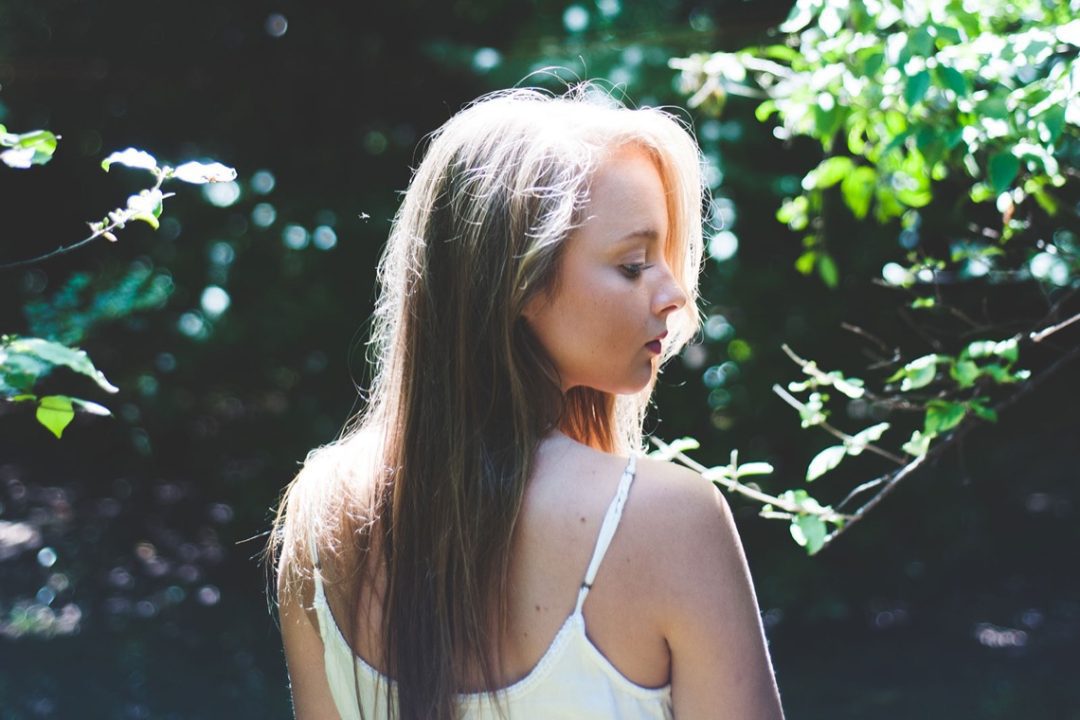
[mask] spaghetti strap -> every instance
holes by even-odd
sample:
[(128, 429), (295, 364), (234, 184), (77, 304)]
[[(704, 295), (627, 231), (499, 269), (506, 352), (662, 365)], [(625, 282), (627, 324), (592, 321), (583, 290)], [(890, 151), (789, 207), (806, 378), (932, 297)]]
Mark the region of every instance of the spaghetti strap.
[(314, 584), (314, 598), (313, 603), (316, 607), (325, 606), (326, 602), (325, 595), (321, 573), (321, 565), (319, 559), (316, 537), (313, 533), (310, 540), (310, 551), (312, 566), (312, 572)]
[(603, 559), (619, 524), (628, 493), (636, 472), (636, 457), (631, 455), (622, 476), (615, 496), (612, 500), (605, 515), (591, 560), (580, 588), (574, 614), (579, 615), (582, 611), (583, 605)]

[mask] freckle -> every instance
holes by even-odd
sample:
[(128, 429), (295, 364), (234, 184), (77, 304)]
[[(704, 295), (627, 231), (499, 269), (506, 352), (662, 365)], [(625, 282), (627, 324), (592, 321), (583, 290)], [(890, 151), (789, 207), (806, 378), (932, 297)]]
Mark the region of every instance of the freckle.
[(586, 522), (586, 518), (587, 517), (583, 516), (580, 519), (581, 524)]
[(536, 604), (535, 609), (538, 613), (541, 609), (541, 606)]

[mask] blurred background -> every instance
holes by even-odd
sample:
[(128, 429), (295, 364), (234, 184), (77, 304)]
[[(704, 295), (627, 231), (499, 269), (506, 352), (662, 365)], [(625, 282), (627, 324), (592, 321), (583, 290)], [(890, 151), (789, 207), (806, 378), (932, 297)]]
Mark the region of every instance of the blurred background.
[[(110, 396), (72, 372), (56, 371), (42, 386), (104, 403), (114, 417), (78, 414), (60, 441), (35, 421), (32, 407), (0, 402), (0, 718), (291, 718), (280, 640), (258, 558), (278, 495), (308, 450), (332, 439), (357, 406), (377, 258), (422, 139), (470, 100), (491, 89), (599, 78), (619, 87), (632, 105), (669, 105), (694, 125), (709, 162), (714, 227), (703, 281), (705, 336), (662, 375), (648, 430), (667, 440), (693, 434), (705, 464), (725, 463), (731, 450), (777, 469), (759, 485), (773, 493), (800, 485), (808, 460), (825, 445), (770, 388), (801, 377), (782, 344), (830, 369), (864, 370), (867, 340), (841, 327), (848, 322), (910, 349), (920, 342), (896, 307), (895, 290), (874, 282), (882, 264), (905, 255), (894, 226), (872, 231), (839, 219), (830, 232), (843, 271), (834, 288), (795, 269), (800, 239), (774, 215), (821, 157), (820, 145), (780, 137), (753, 115), (758, 102), (731, 97), (723, 113), (686, 110), (688, 91), (669, 59), (764, 42), (789, 13), (792, 3), (755, 0), (548, 1), (174, 3), (0, 0), (0, 120), (12, 133), (44, 128), (62, 136), (52, 163), (22, 171), (0, 167), (0, 264), (41, 254), (87, 236), (87, 225), (151, 182), (137, 169), (99, 167), (108, 153), (134, 145), (171, 164), (212, 158), (238, 170), (235, 183), (173, 187), (157, 232), (140, 222), (65, 256), (0, 274), (0, 332), (50, 337), (84, 349), (120, 392)], [(1056, 375), (907, 480), (872, 515), (813, 558), (792, 541), (785, 524), (759, 519), (757, 505), (733, 497), (788, 718), (1079, 718), (1080, 690), (1073, 680), (1080, 641), (1077, 498), (1079, 374), (1074, 366)], [(814, 486), (827, 499), (882, 472), (880, 459), (864, 454)], [(1023, 304), (1040, 292), (1029, 283), (1010, 290), (997, 302)]]

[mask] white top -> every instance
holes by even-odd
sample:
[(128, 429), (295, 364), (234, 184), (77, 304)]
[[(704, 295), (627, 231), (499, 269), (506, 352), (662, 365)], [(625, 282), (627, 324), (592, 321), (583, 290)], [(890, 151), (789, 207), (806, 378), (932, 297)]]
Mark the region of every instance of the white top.
[[(523, 678), (498, 692), (510, 720), (529, 720), (534, 718), (587, 720), (594, 719), (648, 720), (672, 718), (671, 687), (648, 688), (637, 685), (622, 675), (587, 637), (582, 607), (619, 523), (636, 469), (636, 459), (631, 457), (623, 474), (616, 494), (608, 508), (573, 613), (568, 617), (535, 667)], [(336, 623), (327, 603), (318, 566), (317, 554), (312, 553), (316, 560), (314, 605), (324, 646), (324, 661), (332, 695), (342, 720), (360, 720), (358, 701), (364, 708), (364, 718), (386, 718), (386, 683), (395, 684), (354, 653)], [(470, 693), (457, 696), (462, 720), (494, 720), (500, 717), (491, 693)]]

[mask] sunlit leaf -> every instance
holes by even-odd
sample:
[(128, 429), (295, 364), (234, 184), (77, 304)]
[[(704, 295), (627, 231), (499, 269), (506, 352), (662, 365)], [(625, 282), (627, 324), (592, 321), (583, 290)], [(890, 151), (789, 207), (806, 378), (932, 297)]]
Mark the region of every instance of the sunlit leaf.
[(100, 163), (105, 171), (109, 171), (111, 164), (119, 164), (130, 168), (152, 170), (157, 169), (158, 165), (157, 161), (150, 153), (130, 147), (122, 151), (117, 151), (112, 153)]
[(87, 413), (100, 416), (111, 416), (111, 411), (103, 405), (90, 401), (78, 398), (70, 398), (72, 403)]
[(925, 455), (929, 448), (929, 444), (933, 436), (924, 433), (916, 429), (912, 435), (911, 439), (902, 446), (903, 451), (915, 457), (921, 457)]
[(737, 466), (738, 476), (771, 474), (775, 469), (771, 464), (764, 462), (751, 462)]
[(901, 391), (907, 391), (927, 386), (933, 381), (936, 374), (936, 367), (940, 357), (935, 354), (920, 357), (908, 363), (886, 381), (891, 382), (901, 379)]
[(649, 453), (648, 457), (664, 461), (668, 461), (674, 458), (679, 454), (691, 450), (699, 449), (700, 445), (698, 441), (691, 437), (684, 437), (672, 441), (665, 446), (667, 447), (661, 447)]
[(835, 262), (830, 255), (823, 253), (818, 253), (817, 268), (820, 276), (827, 287), (832, 288), (837, 287), (839, 281), (838, 276), (838, 270)]
[(966, 388), (973, 386), (980, 373), (977, 364), (970, 360), (959, 360), (950, 367), (950, 374), (957, 382), (959, 387)]
[(32, 166), (35, 153), (33, 149), (27, 148), (11, 148), (0, 152), (0, 161), (2, 161), (8, 166), (15, 169), (25, 169)]
[(234, 169), (217, 162), (207, 163), (191, 162), (183, 163), (173, 171), (173, 176), (182, 181), (194, 184), (202, 184), (214, 182), (228, 182), (233, 180), (238, 176)]
[(931, 401), (927, 408), (924, 428), (924, 432), (928, 435), (942, 434), (954, 428), (961, 423), (967, 411), (967, 407), (962, 403), (943, 401)]
[(809, 464), (806, 475), (806, 481), (811, 482), (838, 466), (848, 452), (843, 445), (827, 447), (816, 455)]
[(10, 148), (0, 154), (0, 159), (11, 168), (23, 169), (36, 165), (42, 165), (50, 161), (58, 144), (58, 136), (47, 130), (37, 130), (17, 135), (0, 131), (2, 138), (1, 144)]
[(118, 388), (109, 383), (102, 372), (96, 369), (87, 355), (84, 351), (68, 347), (62, 344), (38, 338), (17, 338), (10, 341), (7, 346), (10, 352), (30, 355), (53, 365), (65, 366), (76, 372), (92, 379), (103, 389), (109, 392), (117, 392)]
[(65, 396), (55, 395), (41, 397), (36, 413), (37, 420), (54, 434), (57, 438), (61, 437), (64, 430), (74, 417), (74, 411), (72, 407), (72, 398)]
[(810, 555), (817, 553), (823, 546), (827, 531), (825, 523), (818, 515), (800, 515), (793, 519), (790, 528), (790, 533), (795, 542), (806, 549)]
[(845, 444), (846, 450), (849, 455), (856, 456), (862, 453), (869, 444), (878, 441), (890, 426), (886, 421), (866, 428), (853, 436)]
[(866, 217), (878, 178), (877, 173), (873, 168), (866, 166), (859, 166), (844, 176), (841, 183), (841, 190), (846, 203), (856, 218), (861, 219)]
[(830, 187), (841, 181), (845, 176), (853, 170), (854, 164), (851, 158), (844, 156), (832, 156), (824, 160), (812, 171), (804, 177), (802, 183), (804, 190), (822, 189)]

